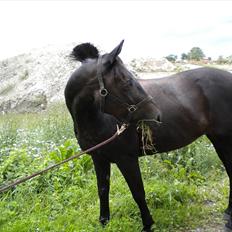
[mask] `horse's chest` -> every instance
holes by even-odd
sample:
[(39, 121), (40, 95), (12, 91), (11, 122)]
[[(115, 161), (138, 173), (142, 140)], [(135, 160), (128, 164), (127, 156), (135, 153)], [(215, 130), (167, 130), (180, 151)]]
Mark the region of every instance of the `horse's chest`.
[(78, 142), (82, 150), (85, 150), (97, 144), (100, 138), (96, 135), (97, 134), (90, 131), (86, 130), (82, 131), (78, 131), (78, 138), (77, 136)]

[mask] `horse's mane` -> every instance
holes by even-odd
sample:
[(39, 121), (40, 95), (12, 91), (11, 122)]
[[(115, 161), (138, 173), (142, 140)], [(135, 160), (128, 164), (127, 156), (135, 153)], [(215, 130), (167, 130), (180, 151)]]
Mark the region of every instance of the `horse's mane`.
[(99, 52), (97, 48), (95, 46), (90, 43), (83, 43), (79, 45), (78, 44), (75, 48), (74, 46), (72, 53), (70, 55), (72, 59), (82, 62), (86, 60), (86, 59), (93, 58), (91, 59), (98, 58), (99, 56)]

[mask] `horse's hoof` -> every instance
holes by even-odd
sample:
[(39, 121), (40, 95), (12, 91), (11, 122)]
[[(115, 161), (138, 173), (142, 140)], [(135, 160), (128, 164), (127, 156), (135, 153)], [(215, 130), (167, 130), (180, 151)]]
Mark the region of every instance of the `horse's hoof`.
[(153, 232), (154, 231), (150, 226), (148, 227), (144, 227), (141, 232)]
[(109, 217), (101, 217), (100, 216), (99, 221), (103, 227), (107, 225), (109, 221)]

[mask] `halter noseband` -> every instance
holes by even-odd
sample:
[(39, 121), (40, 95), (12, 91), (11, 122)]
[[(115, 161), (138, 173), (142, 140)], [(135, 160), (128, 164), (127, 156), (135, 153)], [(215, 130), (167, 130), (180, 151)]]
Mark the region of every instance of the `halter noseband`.
[(97, 76), (100, 88), (99, 91), (99, 93), (101, 97), (100, 105), (100, 109), (103, 113), (104, 111), (105, 100), (106, 96), (109, 96), (115, 101), (127, 108), (128, 112), (128, 114), (126, 118), (126, 121), (129, 122), (131, 118), (133, 113), (136, 111), (145, 103), (152, 101), (153, 97), (149, 96), (136, 104), (129, 104), (124, 102), (118, 97), (110, 93), (109, 92), (105, 87), (103, 79), (102, 68), (102, 58), (101, 55), (98, 59), (97, 66)]

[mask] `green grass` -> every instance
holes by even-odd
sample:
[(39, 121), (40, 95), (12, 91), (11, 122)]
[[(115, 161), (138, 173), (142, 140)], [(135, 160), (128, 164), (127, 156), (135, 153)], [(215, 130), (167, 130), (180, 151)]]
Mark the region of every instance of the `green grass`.
[[(84, 156), (80, 159), (69, 162), (59, 168), (16, 187), (0, 195), (0, 231), (8, 232), (39, 231), (51, 231), (110, 232), (119, 231), (128, 232), (140, 231), (142, 226), (139, 211), (123, 178), (114, 164), (111, 173), (111, 190), (110, 195), (111, 221), (104, 229), (98, 224), (99, 208), (99, 200), (97, 195), (96, 180), (92, 162), (89, 156)], [(222, 166), (207, 138), (203, 137), (189, 146), (170, 153), (158, 154), (154, 156), (141, 158), (140, 162), (146, 193), (147, 202), (155, 221), (155, 231), (187, 231), (203, 225), (208, 221), (221, 220), (223, 210), (226, 206), (228, 191), (228, 181)], [(58, 162), (72, 155), (80, 150), (74, 138), (72, 121), (64, 105), (59, 105), (46, 112), (35, 114), (9, 114), (0, 117), (0, 185), (20, 177), (34, 172), (54, 163)]]

